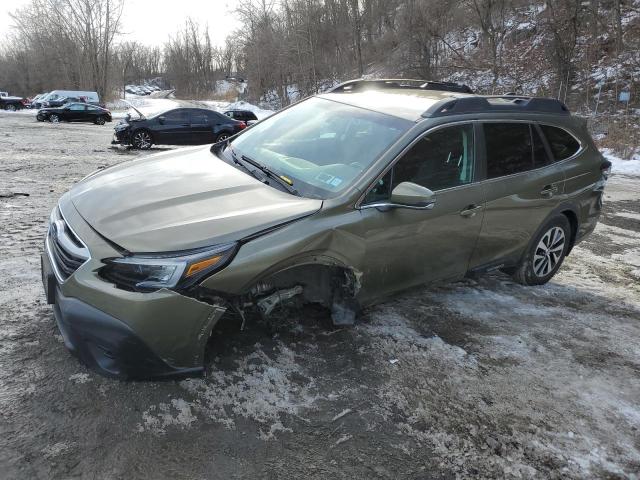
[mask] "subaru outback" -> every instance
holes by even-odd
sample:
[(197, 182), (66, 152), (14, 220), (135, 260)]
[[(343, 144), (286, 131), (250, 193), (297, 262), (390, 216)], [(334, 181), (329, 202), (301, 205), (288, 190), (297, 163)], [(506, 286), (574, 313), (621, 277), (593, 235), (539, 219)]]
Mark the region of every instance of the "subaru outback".
[(543, 285), (554, 276), (573, 247), (594, 229), (600, 214), (603, 191), (610, 167), (591, 140), (583, 120), (575, 117), (558, 100), (517, 96), (481, 96), (468, 93), (468, 89), (434, 82), (398, 80), (356, 80), (304, 100), (223, 141), (212, 145), (165, 152), (93, 173), (65, 193), (51, 214), (41, 266), (45, 291), (66, 346), (86, 364), (107, 376), (133, 378), (194, 374), (203, 371), (205, 347), (213, 329), (225, 312), (269, 317), (294, 306), (316, 303), (327, 307), (336, 325), (352, 324), (359, 310), (403, 289), (422, 284), (456, 280), (469, 275), (500, 269), (524, 285)]

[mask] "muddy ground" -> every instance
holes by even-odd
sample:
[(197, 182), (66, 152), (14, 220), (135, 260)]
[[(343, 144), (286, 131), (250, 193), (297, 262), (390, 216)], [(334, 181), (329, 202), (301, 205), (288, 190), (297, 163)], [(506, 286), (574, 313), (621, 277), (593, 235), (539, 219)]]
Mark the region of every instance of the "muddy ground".
[(0, 479), (90, 479), (375, 478), (638, 478), (640, 462), (640, 177), (613, 176), (607, 189), (605, 213), (595, 233), (572, 253), (554, 280), (544, 287), (524, 288), (501, 274), (434, 288), (416, 289), (367, 311), (354, 329), (330, 329), (322, 312), (307, 311), (295, 327), (273, 334), (257, 323), (241, 333), (229, 322), (213, 338), (205, 378), (159, 382), (122, 382), (106, 379), (86, 369), (65, 350), (40, 285), (39, 260), (47, 217), (63, 191), (95, 169), (149, 154), (110, 148), (112, 126), (37, 123), (30, 115), (0, 113), (0, 195), (23, 192), (30, 195), (0, 198)]

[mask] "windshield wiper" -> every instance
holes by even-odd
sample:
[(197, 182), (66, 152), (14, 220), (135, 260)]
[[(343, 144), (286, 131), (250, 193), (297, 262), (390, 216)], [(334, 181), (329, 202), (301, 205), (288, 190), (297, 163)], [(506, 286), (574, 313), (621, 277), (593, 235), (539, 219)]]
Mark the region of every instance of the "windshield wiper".
[[(292, 186), (291, 180), (287, 181), (287, 180), (277, 173), (271, 170), (267, 167), (261, 164), (249, 157), (245, 155), (241, 155), (241, 159), (246, 162), (258, 169), (266, 176), (273, 179), (286, 189), (290, 193), (294, 195), (299, 196), (299, 192)], [(236, 164), (238, 161), (232, 149), (232, 155)]]

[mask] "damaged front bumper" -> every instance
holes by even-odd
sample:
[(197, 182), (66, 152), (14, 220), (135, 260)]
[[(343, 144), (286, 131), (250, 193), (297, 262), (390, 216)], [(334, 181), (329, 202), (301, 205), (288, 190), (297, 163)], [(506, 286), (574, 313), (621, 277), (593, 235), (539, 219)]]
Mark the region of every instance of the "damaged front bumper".
[(104, 265), (98, 260), (119, 254), (89, 227), (70, 204), (61, 202), (61, 208), (68, 224), (72, 226), (76, 235), (90, 245), (90, 258), (66, 278), (61, 279), (54, 269), (56, 259), (47, 243), (42, 257), (42, 277), (48, 302), (53, 305), (55, 319), (67, 348), (89, 367), (106, 376), (126, 379), (192, 375), (203, 371), (204, 353), (211, 331), (226, 310), (224, 305), (209, 304), (166, 289), (148, 293), (132, 292), (118, 289), (98, 276), (97, 270)]
[(112, 139), (111, 144), (114, 145), (118, 144), (123, 145), (130, 145), (130, 128), (124, 128), (126, 129), (115, 130)]

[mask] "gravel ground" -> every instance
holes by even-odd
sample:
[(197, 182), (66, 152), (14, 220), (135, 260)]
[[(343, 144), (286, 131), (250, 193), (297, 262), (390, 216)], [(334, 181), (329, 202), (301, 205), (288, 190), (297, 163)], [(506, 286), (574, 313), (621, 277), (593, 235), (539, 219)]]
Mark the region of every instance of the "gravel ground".
[[(607, 188), (605, 212), (595, 233), (572, 253), (554, 280), (544, 287), (526, 288), (499, 274), (435, 288), (415, 289), (367, 311), (356, 327), (333, 331), (322, 312), (305, 311), (295, 327), (275, 334), (254, 323), (243, 333), (225, 324), (213, 338), (205, 378), (159, 382), (120, 382), (103, 378), (81, 366), (64, 348), (40, 285), (39, 258), (48, 214), (65, 189), (95, 169), (149, 154), (110, 148), (111, 126), (37, 123), (31, 116), (0, 113), (0, 264), (0, 479), (256, 478), (640, 478), (640, 177), (613, 176)], [(30, 196), (5, 197), (11, 193), (26, 193)]]

